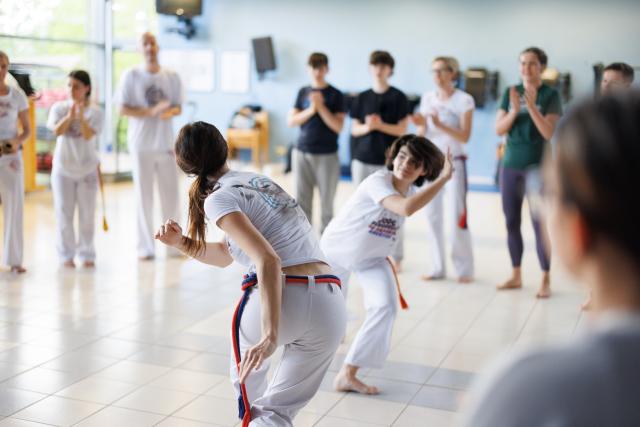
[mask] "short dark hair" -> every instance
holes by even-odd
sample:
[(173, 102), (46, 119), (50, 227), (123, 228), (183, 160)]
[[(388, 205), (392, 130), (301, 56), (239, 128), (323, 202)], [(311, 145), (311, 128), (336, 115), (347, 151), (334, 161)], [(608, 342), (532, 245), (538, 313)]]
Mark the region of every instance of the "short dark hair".
[(83, 70), (73, 70), (69, 73), (68, 77), (78, 80), (86, 86), (89, 86), (89, 90), (86, 95), (86, 98), (89, 98), (91, 94), (91, 81), (89, 73)]
[(594, 237), (594, 243), (603, 237), (615, 245), (637, 263), (640, 262), (640, 229), (637, 225), (640, 217), (640, 198), (635, 197), (639, 175), (640, 153), (640, 92), (631, 90), (605, 96), (573, 107), (558, 127), (555, 155), (557, 172), (559, 179), (559, 193), (562, 201), (575, 207), (583, 217)]
[(395, 64), (394, 58), (392, 56), (388, 51), (376, 50), (370, 54), (369, 64), (372, 65), (380, 65), (378, 64), (387, 65), (393, 69)]
[(432, 181), (438, 178), (444, 166), (445, 158), (441, 150), (427, 138), (411, 134), (406, 134), (396, 139), (386, 153), (386, 166), (388, 170), (393, 170), (393, 163), (401, 148), (406, 146), (410, 154), (424, 167), (425, 175), (419, 177), (414, 183), (417, 186), (421, 186), (425, 180)]
[(308, 61), (308, 65), (314, 69), (317, 69), (323, 67), (328, 67), (328, 58), (326, 54), (319, 52), (314, 52), (309, 56)]
[(548, 63), (548, 57), (546, 53), (540, 48), (536, 47), (528, 47), (522, 51), (520, 55), (527, 53), (531, 53), (535, 54), (538, 60), (543, 67), (546, 67)]
[(614, 62), (605, 67), (603, 71), (615, 71), (620, 72), (623, 76), (624, 80), (629, 84), (633, 82), (634, 78), (634, 68), (629, 65), (623, 62)]

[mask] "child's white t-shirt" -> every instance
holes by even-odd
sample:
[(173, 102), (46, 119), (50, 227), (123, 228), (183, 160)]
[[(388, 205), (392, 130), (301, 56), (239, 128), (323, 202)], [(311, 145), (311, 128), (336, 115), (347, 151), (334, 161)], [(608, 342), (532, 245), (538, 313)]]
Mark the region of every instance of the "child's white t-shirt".
[[(53, 168), (54, 173), (60, 173), (71, 178), (81, 178), (95, 171), (99, 161), (96, 144), (96, 137), (87, 140), (82, 136), (80, 119), (75, 119), (70, 124), (66, 132), (57, 137), (54, 155)], [(47, 125), (52, 131), (56, 124), (67, 115), (73, 104), (73, 100), (57, 101), (50, 109)], [(84, 117), (93, 131), (98, 135), (102, 130), (104, 119), (103, 113), (98, 107), (91, 105), (84, 110)]]
[[(387, 257), (391, 254), (396, 243), (398, 231), (406, 218), (383, 207), (382, 200), (394, 194), (402, 195), (394, 188), (392, 180), (393, 172), (382, 168), (366, 178), (358, 187), (355, 192), (340, 211), (328, 225), (321, 238), (321, 248), (331, 263), (350, 270), (371, 260)], [(406, 197), (415, 193), (415, 186), (411, 186)]]
[[(9, 94), (0, 96), (0, 141), (10, 140), (16, 137), (18, 133), (18, 117), (20, 112), (28, 109), (28, 101), (26, 95), (19, 89), (9, 86)], [(22, 154), (20, 152), (8, 155), (4, 155), (0, 157), (0, 165), (8, 163), (13, 159)]]
[[(178, 74), (170, 70), (162, 69), (156, 73), (151, 73), (142, 68), (138, 67), (128, 70), (123, 74), (116, 98), (118, 104), (136, 108), (149, 108), (164, 100), (168, 100), (172, 106), (182, 105), (184, 98), (183, 87)], [(174, 137), (172, 125), (172, 119), (162, 119), (158, 116), (152, 117), (128, 117), (128, 124), (127, 135), (130, 150), (135, 152), (154, 151), (173, 151)]]
[[(254, 226), (270, 244), (280, 258), (282, 268), (312, 262), (327, 262), (311, 226), (304, 213), (296, 201), (271, 179), (265, 176), (249, 172), (229, 171), (219, 178), (213, 192), (205, 199), (204, 208), (207, 218), (214, 223), (224, 216), (233, 212), (243, 212)], [(255, 267), (253, 262), (228, 235), (226, 239), (230, 253), (234, 260), (254, 271)]]
[(475, 104), (472, 96), (462, 90), (456, 89), (452, 95), (446, 100), (439, 99), (436, 91), (427, 92), (422, 96), (419, 109), (420, 113), (427, 118), (427, 123), (426, 138), (433, 142), (444, 154), (449, 148), (453, 157), (464, 155), (464, 144), (454, 138), (435, 126), (429, 114), (437, 113), (439, 118), (442, 123), (451, 128), (460, 129), (460, 123), (463, 116), (466, 112), (475, 108)]

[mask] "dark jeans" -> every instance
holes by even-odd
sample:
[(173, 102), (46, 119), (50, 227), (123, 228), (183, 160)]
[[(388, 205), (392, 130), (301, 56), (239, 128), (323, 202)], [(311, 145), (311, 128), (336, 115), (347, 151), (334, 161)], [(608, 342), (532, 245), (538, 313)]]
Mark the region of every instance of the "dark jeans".
[[(526, 188), (527, 170), (512, 169), (503, 167), (500, 172), (500, 186), (503, 211), (505, 216), (508, 235), (508, 246), (513, 267), (520, 267), (524, 248), (523, 240), (521, 232), (521, 218), (523, 201), (526, 194)], [(531, 216), (536, 240), (536, 248), (540, 265), (543, 271), (548, 272), (550, 268), (550, 258), (545, 246), (546, 237), (542, 231), (540, 221), (535, 212), (531, 212)]]

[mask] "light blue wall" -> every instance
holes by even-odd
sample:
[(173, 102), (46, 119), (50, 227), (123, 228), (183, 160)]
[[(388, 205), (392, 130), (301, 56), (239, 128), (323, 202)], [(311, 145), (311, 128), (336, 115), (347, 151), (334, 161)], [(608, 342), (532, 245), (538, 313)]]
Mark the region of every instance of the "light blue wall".
[[(370, 84), (367, 68), (368, 53), (375, 49), (388, 49), (396, 58), (396, 71), (391, 83), (408, 93), (420, 93), (432, 87), (428, 66), (431, 58), (443, 54), (457, 56), (462, 67), (483, 66), (500, 72), (502, 86), (518, 81), (517, 55), (525, 46), (538, 45), (546, 50), (550, 58), (550, 65), (572, 75), (575, 95), (591, 93), (593, 81), (592, 63), (622, 60), (640, 66), (640, 2), (616, 0), (605, 2), (587, 1), (539, 2), (450, 0), (446, 1), (422, 0), (387, 1), (375, 0), (204, 0), (204, 15), (196, 19), (199, 35), (190, 42), (163, 30), (176, 24), (174, 18), (161, 16), (159, 40), (164, 48), (212, 48), (218, 57), (225, 50), (250, 50), (250, 38), (269, 35), (274, 39), (278, 70), (260, 82), (253, 71), (250, 94), (192, 93), (187, 97), (199, 106), (194, 119), (206, 120), (225, 128), (233, 111), (246, 102), (259, 103), (269, 110), (272, 123), (271, 146), (295, 141), (296, 130), (286, 128), (285, 119), (298, 88), (307, 82), (305, 63), (308, 54), (314, 50), (325, 51), (330, 57), (330, 82), (344, 91), (363, 90)], [(492, 171), (496, 138), (491, 132), (494, 106), (476, 115), (477, 129), (470, 143), (472, 175), (488, 175)], [(340, 142), (346, 143), (346, 131)]]

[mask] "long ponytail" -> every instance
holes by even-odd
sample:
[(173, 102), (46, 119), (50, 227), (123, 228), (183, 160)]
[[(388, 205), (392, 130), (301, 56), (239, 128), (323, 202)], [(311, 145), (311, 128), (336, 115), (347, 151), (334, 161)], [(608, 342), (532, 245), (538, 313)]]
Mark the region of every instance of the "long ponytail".
[(216, 127), (210, 124), (201, 121), (185, 125), (180, 131), (176, 141), (175, 147), (177, 164), (184, 172), (196, 177), (189, 190), (189, 199), (187, 237), (184, 243), (185, 250), (187, 254), (194, 257), (202, 254), (206, 249), (206, 215), (204, 209), (205, 199), (214, 191), (216, 186), (211, 177), (216, 175), (226, 164), (228, 148), (226, 142)]

